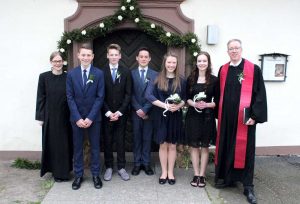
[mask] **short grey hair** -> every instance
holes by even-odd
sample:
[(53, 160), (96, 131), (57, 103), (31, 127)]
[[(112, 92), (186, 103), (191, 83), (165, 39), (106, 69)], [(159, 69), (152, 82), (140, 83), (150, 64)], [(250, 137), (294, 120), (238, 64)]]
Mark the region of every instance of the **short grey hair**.
[(232, 39), (230, 40), (229, 40), (227, 44), (227, 49), (229, 45), (231, 42), (239, 42), (242, 48), (242, 41), (239, 39)]

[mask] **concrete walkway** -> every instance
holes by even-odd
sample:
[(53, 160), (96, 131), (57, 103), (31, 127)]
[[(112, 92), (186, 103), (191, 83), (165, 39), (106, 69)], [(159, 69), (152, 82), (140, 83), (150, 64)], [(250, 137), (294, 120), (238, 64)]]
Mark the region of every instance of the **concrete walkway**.
[[(189, 183), (193, 174), (192, 169), (187, 170), (175, 168), (176, 184), (172, 186), (167, 183), (163, 185), (159, 185), (158, 181), (161, 171), (159, 167), (159, 163), (155, 163), (154, 170), (155, 168), (155, 175), (151, 176), (147, 176), (143, 171), (137, 176), (131, 176), (130, 181), (123, 181), (115, 171), (112, 180), (107, 182), (102, 179), (103, 183), (103, 187), (99, 190), (94, 188), (90, 174), (87, 172), (81, 187), (79, 190), (75, 191), (70, 188), (73, 181), (61, 183), (55, 183), (44, 199), (42, 203), (45, 204), (61, 203), (65, 204), (72, 203), (105, 203), (125, 204), (144, 203), (148, 204), (166, 203), (179, 204), (186, 203), (209, 204), (210, 201), (204, 188), (192, 188)], [(129, 173), (132, 168), (132, 162), (126, 166)]]

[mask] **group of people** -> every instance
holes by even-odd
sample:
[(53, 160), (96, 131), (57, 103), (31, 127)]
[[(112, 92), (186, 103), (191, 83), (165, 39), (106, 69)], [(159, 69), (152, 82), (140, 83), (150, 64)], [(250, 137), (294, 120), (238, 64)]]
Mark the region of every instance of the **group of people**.
[[(162, 66), (159, 73), (150, 67), (151, 55), (149, 49), (145, 47), (139, 49), (136, 56), (138, 67), (132, 70), (118, 64), (121, 57), (121, 47), (117, 44), (110, 44), (107, 48), (107, 54), (108, 64), (102, 70), (91, 65), (94, 57), (92, 48), (86, 44), (82, 44), (77, 55), (81, 65), (66, 73), (62, 71), (63, 59), (59, 52), (51, 53), (50, 60), (53, 70), (41, 74), (39, 78), (36, 111), (36, 118), (42, 126), (42, 163), (41, 176), (50, 171), (57, 182), (68, 180), (72, 169), (75, 177), (71, 189), (78, 190), (83, 180), (84, 169), (83, 152), (84, 134), (89, 136), (91, 159), (90, 166), (94, 187), (98, 189), (103, 186), (100, 176), (100, 135), (103, 131), (105, 172), (103, 177), (104, 181), (111, 181), (114, 169), (113, 144), (116, 143), (117, 159), (117, 174), (125, 181), (130, 180), (130, 176), (125, 169), (126, 164), (124, 142), (127, 119), (131, 114), (133, 130), (133, 144), (134, 166), (130, 174), (137, 177), (142, 169), (146, 175), (153, 175), (155, 171), (151, 167), (151, 142), (155, 141), (159, 146), (159, 158), (162, 170), (158, 182), (162, 184), (168, 183), (173, 186), (176, 182), (174, 171), (177, 152), (175, 147), (179, 144), (189, 145), (194, 174), (190, 184), (194, 187), (206, 187), (206, 171), (209, 155), (209, 149), (210, 143), (216, 145), (215, 159), (215, 188), (222, 188), (233, 185), (238, 181), (243, 183), (245, 194), (249, 203), (257, 203), (253, 188), (253, 180), (255, 149), (255, 124), (267, 121), (267, 105), (265, 87), (260, 68), (242, 57), (242, 42), (238, 39), (231, 39), (227, 45), (227, 51), (231, 61), (220, 67), (218, 77), (212, 75), (212, 65), (209, 53), (201, 52), (197, 55), (195, 66), (186, 80), (179, 75), (178, 56), (170, 51), (164, 56)], [(249, 110), (250, 115), (247, 121), (243, 121), (245, 107)], [(182, 109), (185, 105), (188, 108), (184, 123)], [(215, 119), (218, 118), (218, 126)]]

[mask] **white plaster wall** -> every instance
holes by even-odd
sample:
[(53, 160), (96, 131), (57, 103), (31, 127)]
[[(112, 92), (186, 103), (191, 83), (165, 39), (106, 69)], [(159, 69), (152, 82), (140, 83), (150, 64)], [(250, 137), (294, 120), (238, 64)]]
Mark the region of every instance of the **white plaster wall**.
[(57, 42), (64, 30), (64, 19), (74, 13), (77, 8), (77, 0), (28, 0), (24, 1), (16, 0), (0, 1), (0, 37), (1, 45), (0, 54), (1, 58), (0, 67), (1, 74), (0, 87), (1, 98), (0, 103), (0, 111), (1, 115), (0, 122), (0, 150), (41, 150), (41, 127), (36, 124), (35, 117), (35, 110), (36, 92), (39, 73), (50, 70), (49, 57), (50, 53), (56, 49)]
[[(220, 66), (229, 60), (226, 50), (226, 45), (228, 40), (234, 38), (240, 38), (243, 42), (243, 56), (261, 66), (259, 54), (279, 52), (290, 55), (288, 59), (287, 70), (287, 77), (286, 82), (266, 82), (267, 95), (268, 99), (268, 122), (257, 126), (257, 146), (281, 146), (300, 145), (300, 122), (299, 117), (300, 113), (299, 106), (300, 99), (299, 88), (299, 81), (300, 71), (299, 66), (300, 48), (299, 44), (300, 28), (300, 1), (296, 0), (253, 0), (249, 1), (231, 0), (186, 0), (181, 6), (183, 13), (188, 17), (195, 20), (195, 32), (201, 40), (202, 50), (206, 50), (211, 54), (214, 67), (214, 72), (217, 73)], [(206, 45), (206, 25), (217, 25), (219, 29), (219, 43), (216, 45)]]
[[(257, 127), (257, 146), (269, 146), (300, 145), (300, 121), (297, 117), (300, 113), (299, 108), (295, 108), (299, 103), (300, 94), (295, 94), (299, 86), (298, 79), (300, 74), (299, 63), (300, 52), (298, 36), (300, 36), (300, 25), (298, 20), (300, 16), (300, 1), (294, 0), (253, 0), (249, 1), (229, 0), (185, 0), (181, 7), (183, 12), (186, 16), (195, 20), (195, 31), (201, 41), (202, 49), (211, 53), (214, 67), (214, 73), (218, 72), (219, 67), (229, 59), (226, 53), (226, 42), (232, 38), (240, 38), (243, 42), (244, 56), (260, 66), (259, 54), (278, 52), (290, 55), (288, 65), (286, 82), (276, 83), (266, 82), (267, 91), (269, 114), (269, 122)], [(1, 45), (0, 54), (1, 58), (0, 69), (1, 73), (0, 88), (1, 97), (0, 104), (0, 150), (41, 150), (41, 129), (34, 120), (37, 81), (39, 73), (50, 70), (49, 55), (56, 47), (58, 41), (64, 29), (63, 20), (74, 13), (77, 7), (77, 0), (28, 0), (24, 1), (10, 0), (4, 3), (0, 2), (0, 37)], [(219, 43), (215, 45), (206, 45), (206, 25), (217, 25), (219, 29)]]

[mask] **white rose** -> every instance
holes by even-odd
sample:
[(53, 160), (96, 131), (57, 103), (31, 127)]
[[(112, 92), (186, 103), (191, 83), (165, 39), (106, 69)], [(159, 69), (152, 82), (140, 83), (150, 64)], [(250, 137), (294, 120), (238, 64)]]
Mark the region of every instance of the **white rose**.
[(135, 18), (135, 22), (138, 23), (139, 22), (139, 18)]
[(123, 18), (120, 14), (118, 17), (118, 20), (122, 21)]
[(152, 23), (151, 26), (151, 28), (155, 28), (155, 24)]
[(65, 52), (65, 49), (64, 48), (60, 48), (59, 50), (61, 53)]
[(129, 3), (132, 1), (130, 0), (125, 1), (128, 3)]
[(104, 23), (100, 23), (99, 26), (100, 28), (104, 28), (105, 24), (104, 26)]
[(68, 64), (67, 61), (64, 61), (63, 64), (64, 65), (66, 66)]
[(65, 42), (68, 44), (71, 44), (72, 41), (69, 39)]
[(130, 9), (131, 11), (134, 10), (134, 6), (130, 6)]
[(166, 34), (167, 37), (170, 37), (171, 35), (170, 31), (169, 33), (168, 31)]
[(123, 6), (122, 5), (121, 10), (125, 11), (127, 9), (125, 8), (127, 7)]
[(81, 33), (82, 35), (86, 35), (86, 30), (82, 30)]
[(194, 38), (190, 40), (192, 41), (190, 42), (195, 43), (196, 41), (196, 39)]
[(195, 58), (198, 54), (198, 52), (194, 52), (193, 55)]

